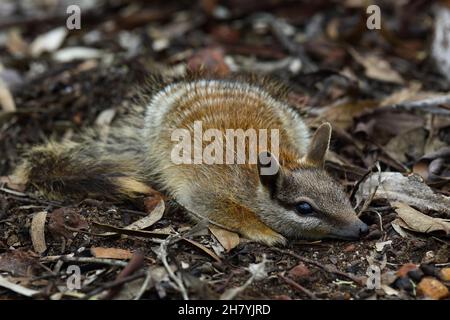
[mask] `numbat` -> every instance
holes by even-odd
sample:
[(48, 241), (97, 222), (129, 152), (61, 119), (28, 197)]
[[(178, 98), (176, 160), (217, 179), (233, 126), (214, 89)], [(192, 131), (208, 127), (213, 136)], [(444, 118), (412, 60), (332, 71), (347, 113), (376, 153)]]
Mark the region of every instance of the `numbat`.
[[(368, 231), (367, 225), (358, 219), (343, 189), (324, 169), (324, 159), (329, 146), (331, 127), (328, 123), (322, 124), (312, 136), (297, 112), (286, 103), (286, 89), (276, 82), (249, 77), (229, 79), (191, 79), (173, 80), (169, 83), (154, 77), (144, 91), (142, 103), (131, 109), (130, 114), (113, 126), (105, 137), (93, 129), (86, 131), (71, 141), (53, 142), (32, 148), (16, 171), (16, 175), (32, 184), (50, 198), (73, 197), (100, 197), (117, 200), (136, 197), (151, 192), (150, 184), (176, 201), (195, 219), (205, 221), (239, 233), (248, 238), (271, 245), (286, 243), (286, 238), (321, 239), (326, 238), (356, 239)], [(174, 138), (174, 132), (192, 133), (183, 143), (194, 147), (194, 152), (202, 152), (201, 161), (180, 162), (173, 159), (185, 151), (180, 148), (180, 137)], [(268, 140), (258, 144), (257, 151), (249, 133), (240, 141), (232, 141), (224, 132), (231, 129), (235, 132), (253, 133)], [(214, 138), (194, 135), (194, 123), (201, 123), (202, 132), (213, 129)], [(209, 150), (208, 155), (224, 159), (226, 155), (233, 155), (221, 164), (206, 162), (204, 155)], [(226, 150), (231, 142), (246, 150)], [(250, 154), (257, 155), (253, 162)], [(237, 135), (232, 140), (240, 140)]]

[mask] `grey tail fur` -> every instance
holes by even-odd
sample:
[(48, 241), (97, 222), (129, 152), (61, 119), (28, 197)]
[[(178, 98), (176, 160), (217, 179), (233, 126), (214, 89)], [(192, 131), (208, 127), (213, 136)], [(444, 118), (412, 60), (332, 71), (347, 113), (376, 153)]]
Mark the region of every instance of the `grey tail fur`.
[(144, 149), (138, 119), (131, 117), (128, 121), (120, 126), (110, 127), (106, 138), (102, 139), (99, 130), (87, 130), (74, 141), (52, 142), (34, 147), (25, 154), (25, 158), (14, 174), (19, 180), (31, 184), (51, 199), (60, 199), (68, 196), (72, 198), (94, 197), (114, 200), (118, 199), (133, 198), (141, 194), (149, 193), (152, 189), (145, 183), (146, 177), (144, 170)]

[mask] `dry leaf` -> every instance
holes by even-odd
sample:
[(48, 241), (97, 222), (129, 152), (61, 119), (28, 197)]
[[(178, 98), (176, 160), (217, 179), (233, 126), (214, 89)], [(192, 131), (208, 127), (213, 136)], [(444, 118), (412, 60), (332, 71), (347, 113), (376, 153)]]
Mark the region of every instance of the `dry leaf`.
[(191, 239), (185, 238), (181, 238), (185, 241), (191, 244), (200, 249), (209, 255), (215, 260), (218, 262), (221, 262), (221, 259), (213, 252), (209, 249), (207, 248), (203, 245)]
[(216, 226), (209, 226), (209, 229), (211, 232), (216, 238), (224, 248), (224, 249), (228, 252), (234, 248), (239, 245), (240, 241), (239, 235), (238, 234), (221, 228)]
[(399, 202), (395, 202), (391, 205), (393, 205), (400, 218), (404, 221), (407, 226), (407, 229), (417, 232), (426, 233), (437, 231), (443, 231), (447, 236), (450, 231), (450, 222), (443, 219), (435, 218), (426, 215), (403, 203)]
[(30, 233), (34, 251), (40, 254), (46, 251), (47, 249), (45, 238), (45, 225), (46, 221), (47, 213), (46, 211), (42, 211), (37, 213), (33, 216), (30, 229)]
[(40, 55), (45, 52), (53, 52), (59, 48), (62, 44), (68, 33), (67, 27), (59, 27), (52, 30), (37, 37), (30, 45), (30, 52), (31, 56), (36, 57)]
[[(165, 203), (161, 199), (157, 206), (146, 216), (142, 218), (123, 228), (116, 227), (98, 223), (94, 223), (99, 227), (105, 229), (114, 230), (118, 230), (112, 232), (104, 233), (103, 236), (110, 236), (114, 235), (118, 233), (123, 234), (134, 235), (138, 236), (139, 231), (148, 228), (161, 219), (165, 210)], [(155, 231), (154, 233), (147, 231), (141, 231), (142, 236), (148, 236), (152, 234), (157, 234)], [(136, 231), (138, 232), (132, 233), (126, 231)]]
[(422, 295), (430, 299), (438, 300), (441, 299), (445, 298), (449, 296), (449, 291), (447, 287), (439, 281), (438, 280), (431, 277), (424, 277), (420, 282), (417, 287), (417, 291), (419, 295)]
[[(424, 184), (420, 176), (413, 174), (405, 176), (397, 172), (382, 172), (380, 177), (381, 183), (373, 199), (385, 199), (391, 201), (398, 201), (415, 207), (422, 211), (427, 211), (432, 210), (444, 213), (450, 216), (450, 200), (449, 198), (433, 192), (431, 188)], [(357, 203), (361, 203), (371, 195), (374, 189), (378, 184), (378, 173), (371, 175), (360, 185), (356, 194)]]
[(2, 79), (0, 77), (0, 105), (3, 111), (8, 112), (13, 112), (16, 110), (16, 106), (12, 95), (9, 89)]
[(80, 47), (68, 47), (57, 51), (53, 54), (53, 58), (55, 61), (63, 63), (68, 62), (75, 60), (84, 60), (100, 58), (104, 53), (100, 50), (92, 48)]
[(399, 295), (399, 291), (396, 290), (385, 284), (382, 284), (381, 287), (386, 294), (390, 296), (397, 296)]
[(373, 108), (377, 106), (377, 102), (372, 100), (362, 100), (355, 102), (347, 102), (338, 105), (327, 107), (324, 112), (320, 117), (321, 119), (326, 120), (332, 123), (334, 127), (338, 127), (344, 130), (350, 129), (352, 126), (354, 117), (360, 114), (364, 111), (368, 109)]
[(389, 241), (379, 242), (375, 243), (375, 247), (377, 252), (382, 252), (383, 250), (386, 246), (390, 246), (392, 244), (392, 240), (387, 240)]
[(404, 80), (398, 72), (394, 70), (388, 62), (380, 57), (372, 54), (361, 55), (353, 49), (348, 50), (355, 60), (365, 68), (365, 73), (367, 77), (377, 80), (386, 82), (390, 82), (399, 84), (403, 84)]
[(450, 281), (450, 267), (445, 267), (447, 268), (443, 268), (440, 272), (440, 278), (444, 281)]
[(162, 199), (160, 201), (156, 207), (146, 216), (138, 220), (126, 227), (125, 228), (125, 229), (134, 230), (140, 230), (145, 229), (151, 226), (155, 223), (159, 221), (162, 217), (165, 211), (165, 203)]
[(394, 110), (383, 108), (377, 108), (373, 109), (369, 109), (365, 111), (360, 115), (355, 118), (356, 125), (353, 131), (354, 134), (364, 134), (370, 140), (382, 145), (384, 145), (396, 136), (401, 135), (416, 129), (422, 129), (426, 124), (423, 117), (412, 113), (400, 110)]
[(385, 145), (384, 150), (394, 159), (401, 163), (406, 163), (410, 157), (411, 158), (418, 159), (424, 152), (425, 147), (429, 133), (426, 129), (422, 128), (417, 128), (412, 130), (398, 135), (394, 137)]
[[(399, 219), (395, 219), (395, 220), (391, 222), (391, 225), (394, 230), (403, 238), (407, 237), (407, 233), (402, 229), (402, 226), (406, 225), (403, 221), (404, 220)], [(404, 227), (406, 230), (406, 226)]]
[(127, 250), (118, 248), (110, 248), (98, 247), (94, 247), (90, 249), (92, 255), (98, 258), (114, 259), (125, 260), (131, 259), (133, 253)]

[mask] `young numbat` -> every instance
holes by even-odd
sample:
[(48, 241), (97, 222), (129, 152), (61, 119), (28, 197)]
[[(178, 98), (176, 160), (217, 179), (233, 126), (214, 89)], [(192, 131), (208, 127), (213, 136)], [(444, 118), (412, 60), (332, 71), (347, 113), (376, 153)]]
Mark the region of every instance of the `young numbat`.
[[(216, 78), (170, 80), (169, 84), (155, 77), (146, 88), (142, 101), (104, 136), (91, 128), (71, 141), (53, 142), (32, 148), (16, 171), (16, 175), (32, 184), (49, 198), (76, 197), (99, 197), (117, 200), (132, 198), (151, 192), (150, 184), (176, 201), (196, 220), (203, 220), (241, 234), (245, 237), (271, 245), (284, 244), (287, 238), (319, 239), (324, 238), (356, 239), (368, 231), (367, 225), (358, 219), (343, 189), (324, 169), (324, 159), (329, 146), (331, 127), (328, 123), (322, 124), (312, 136), (298, 113), (286, 101), (286, 89), (274, 81), (254, 77)], [(193, 146), (193, 153), (204, 157), (191, 161), (178, 161), (179, 152), (183, 152), (183, 159), (193, 156), (180, 148), (180, 132), (188, 135), (181, 146)], [(251, 139), (251, 134), (270, 140), (260, 144), (255, 161), (250, 161), (255, 139)], [(240, 150), (229, 150), (230, 143), (236, 141), (236, 147), (246, 148), (244, 162)], [(205, 155), (209, 149), (208, 155), (220, 160), (228, 156), (227, 161), (210, 163)], [(194, 132), (197, 124), (201, 124), (203, 135)], [(245, 132), (244, 140), (239, 141), (239, 133)], [(228, 136), (233, 131), (236, 136)]]

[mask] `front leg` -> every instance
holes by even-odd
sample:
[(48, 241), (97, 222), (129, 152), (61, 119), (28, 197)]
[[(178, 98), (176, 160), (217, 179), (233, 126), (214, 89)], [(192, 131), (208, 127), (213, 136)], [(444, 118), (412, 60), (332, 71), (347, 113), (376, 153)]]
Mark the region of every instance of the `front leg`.
[(281, 245), (286, 245), (286, 238), (269, 227), (262, 222), (253, 211), (241, 205), (235, 203), (229, 202), (225, 202), (226, 207), (222, 210), (217, 210), (214, 215), (210, 215), (211, 220), (231, 229), (239, 233), (248, 239), (267, 244), (268, 246)]

